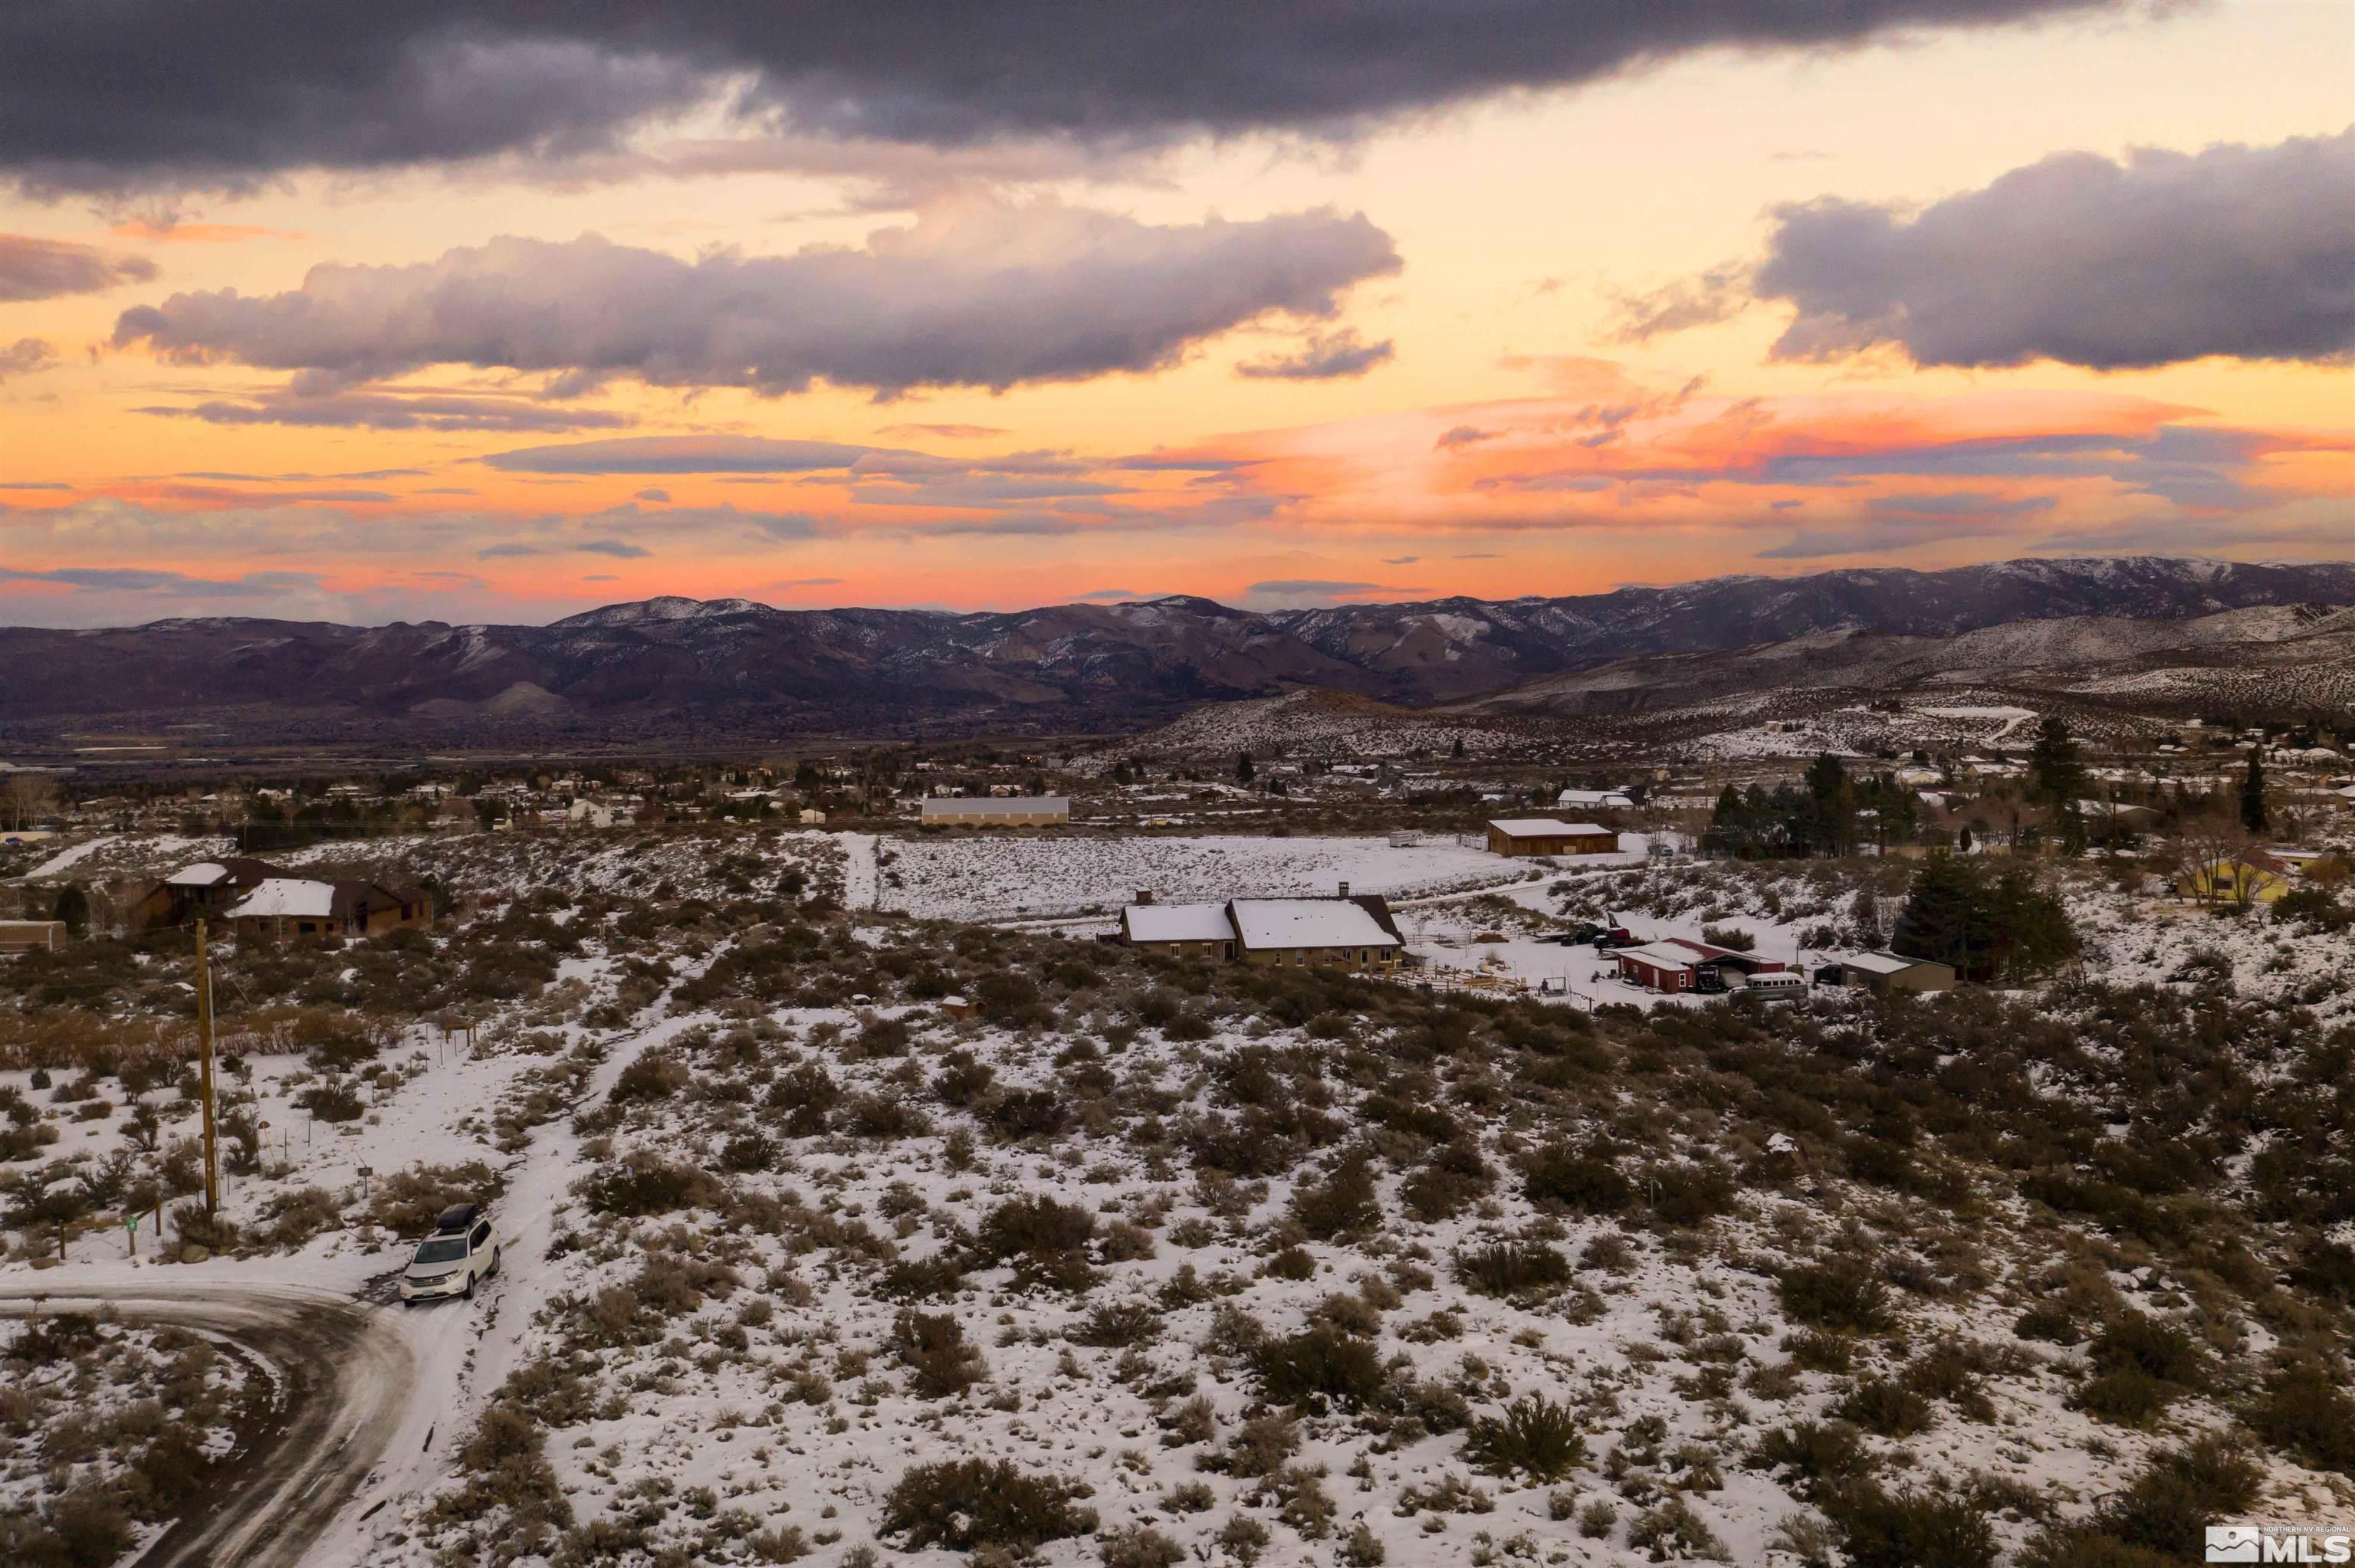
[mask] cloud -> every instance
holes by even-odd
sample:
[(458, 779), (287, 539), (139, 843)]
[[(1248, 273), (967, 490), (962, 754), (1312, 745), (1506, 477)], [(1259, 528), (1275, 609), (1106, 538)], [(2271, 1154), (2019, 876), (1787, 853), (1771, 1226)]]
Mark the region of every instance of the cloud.
[(0, 482), (0, 490), (70, 493), (76, 487), (57, 482)]
[(881, 427), (877, 433), (893, 436), (928, 436), (947, 440), (986, 439), (1007, 435), (1012, 432), (1004, 428), (962, 423), (904, 423)]
[(0, 233), (0, 302), (27, 302), (108, 290), (125, 283), (151, 281), (158, 272), (154, 263), (143, 258), (112, 254), (84, 244)]
[(1383, 564), (1395, 565), (1405, 565), (1417, 563), (1421, 557), (1417, 556), (1404, 556), (1398, 557), (1389, 557), (1383, 558)]
[(1893, 495), (1875, 498), (1868, 503), (1870, 511), (1882, 517), (1932, 520), (1954, 518), (2015, 517), (2051, 509), (2055, 501), (2050, 496), (2007, 498), (1982, 492), (1955, 492), (1936, 493)]
[(273, 571), (250, 572), (231, 580), (194, 577), (178, 571), (132, 567), (68, 567), (31, 570), (0, 567), (0, 581), (48, 583), (69, 586), (82, 592), (165, 593), (198, 598), (241, 598), (275, 596), (292, 591), (317, 588), (322, 579), (314, 573)]
[(1483, 429), (1472, 425), (1464, 424), (1452, 427), (1439, 435), (1433, 442), (1434, 450), (1455, 450), (1495, 439), (1499, 432)]
[(1923, 366), (2009, 366), (2046, 358), (2102, 370), (2149, 367), (2211, 356), (2277, 361), (2335, 361), (2355, 355), (2355, 291), (2348, 270), (2355, 252), (2355, 128), (2335, 136), (2294, 139), (2276, 146), (2217, 145), (2193, 155), (2144, 148), (2119, 163), (2083, 152), (2057, 154), (1908, 215), (1886, 206), (1829, 198), (1778, 210), (1769, 255), (1751, 281), (1757, 297), (1790, 302), (1797, 313), (1773, 352), (1782, 360), (1828, 360), (1890, 343)]
[(783, 580), (769, 586), (778, 588), (796, 588), (837, 586), (846, 579), (828, 577), (814, 577), (802, 578)]
[(305, 396), (288, 389), (247, 404), (210, 400), (187, 407), (154, 406), (136, 408), (135, 412), (225, 425), (273, 425), (406, 430), (521, 432), (623, 427), (634, 422), (627, 416), (514, 398), (387, 391), (334, 392)]
[(667, 503), (672, 499), (669, 492), (664, 489), (651, 487), (634, 492), (634, 499), (645, 502)]
[(596, 539), (575, 544), (509, 542), (488, 546), (478, 552), (478, 559), (542, 556), (572, 553), (596, 554), (622, 559), (641, 559), (652, 556), (651, 550), (623, 541), (610, 539)]
[(859, 459), (884, 449), (843, 443), (725, 436), (620, 438), (525, 449), (487, 455), (480, 461), (503, 471), (585, 475), (677, 474), (763, 472), (807, 472), (846, 469)]
[[(703, 113), (748, 140), (719, 143), (709, 155), (762, 161), (798, 143), (899, 143), (950, 150), (1151, 145), (1199, 136), (1266, 132), (1340, 137), (1394, 117), (1503, 94), (1571, 87), (1700, 49), (1844, 48), (1888, 33), (2129, 10), (2126, 0), (1846, 0), (1836, 5), (1774, 0), (1656, 0), (1649, 4), (1567, 7), (1551, 0), (1485, 0), (1474, 5), (1343, 4), (1292, 6), (1220, 0), (1151, 9), (1028, 0), (948, 0), (901, 26), (857, 6), (753, 6), (729, 0), (677, 0), (663, 5), (549, 6), (518, 0), (428, 0), (322, 8), (293, 27), (272, 0), (131, 0), (102, 6), (56, 2), (0, 6), (1, 168), (37, 191), (247, 185), (291, 168), (373, 169), (510, 156), (592, 167), (603, 156), (629, 166), (633, 133)], [(93, 110), (91, 83), (105, 83), (103, 109)]]
[(1143, 597), (1134, 589), (1114, 588), (1092, 590), (1074, 596), (1073, 603), (1114, 603), (1139, 599)]
[(1729, 263), (1688, 279), (1677, 280), (1649, 293), (1614, 296), (1616, 334), (1623, 342), (1645, 342), (1657, 335), (1719, 323), (1742, 313), (1752, 302), (1748, 269)]
[(1294, 354), (1238, 365), (1234, 373), (1242, 377), (1259, 379), (1320, 380), (1359, 376), (1394, 357), (1395, 344), (1390, 340), (1369, 344), (1352, 328), (1331, 334), (1311, 334)]
[(1276, 579), (1250, 584), (1246, 592), (1278, 596), (1308, 595), (1329, 597), (1348, 597), (1369, 593), (1415, 591), (1390, 588), (1375, 583), (1307, 579)]
[(116, 238), (159, 243), (231, 243), (258, 238), (304, 240), (311, 237), (304, 232), (253, 226), (179, 221), (168, 218), (139, 218), (115, 224), (111, 231)]
[(50, 344), (39, 338), (24, 337), (8, 345), (0, 346), (0, 380), (37, 371), (56, 363), (58, 355)]
[(115, 346), (144, 344), (170, 363), (235, 362), (362, 384), (442, 363), (559, 374), (577, 383), (623, 375), (660, 387), (745, 387), (765, 395), (802, 391), (818, 380), (890, 395), (923, 387), (1007, 387), (1167, 367), (1200, 342), (1266, 316), (1331, 318), (1343, 290), (1401, 267), (1391, 238), (1363, 217), (1320, 209), (1246, 221), (1161, 226), (1052, 202), (974, 200), (926, 210), (912, 226), (876, 231), (864, 249), (814, 246), (790, 255), (752, 259), (725, 251), (691, 261), (588, 236), (565, 243), (505, 237), (415, 265), (321, 265), (295, 291), (270, 295), (183, 293), (121, 314)]

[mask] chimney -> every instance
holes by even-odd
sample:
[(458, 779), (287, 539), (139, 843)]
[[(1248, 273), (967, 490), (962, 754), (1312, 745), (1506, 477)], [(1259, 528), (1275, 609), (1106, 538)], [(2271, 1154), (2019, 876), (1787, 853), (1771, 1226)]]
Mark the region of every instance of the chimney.
[(1155, 901), (1154, 891), (1149, 889), (1137, 889), (1135, 894), (1134, 902), (1139, 906), (1152, 906)]
[(1337, 896), (1345, 900), (1349, 897), (1349, 884), (1346, 880), (1339, 882)]

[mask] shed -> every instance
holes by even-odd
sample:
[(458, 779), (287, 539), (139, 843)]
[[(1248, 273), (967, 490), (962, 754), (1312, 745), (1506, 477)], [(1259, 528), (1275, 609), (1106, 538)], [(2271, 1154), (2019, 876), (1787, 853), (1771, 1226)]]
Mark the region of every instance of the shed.
[(1068, 824), (1070, 818), (1070, 800), (1064, 796), (1011, 797), (929, 797), (922, 801), (921, 824), (926, 826), (1030, 826)]
[(66, 944), (68, 933), (65, 922), (54, 920), (0, 921), (0, 953), (60, 950)]
[(1788, 966), (1751, 954), (1678, 938), (1670, 938), (1636, 947), (1619, 949), (1613, 953), (1622, 980), (1647, 990), (1668, 992), (1713, 991), (1727, 989), (1723, 972), (1730, 970), (1743, 975), (1783, 972)]
[(1550, 818), (1493, 819), (1487, 822), (1487, 848), (1494, 853), (1515, 856), (1575, 855), (1615, 853), (1619, 846), (1617, 832), (1597, 824), (1567, 822)]
[(1958, 979), (1955, 968), (1942, 961), (1911, 957), (1883, 950), (1877, 950), (1844, 957), (1819, 967), (1815, 975), (1816, 982), (1884, 994), (1893, 991), (1931, 992), (1954, 990)]

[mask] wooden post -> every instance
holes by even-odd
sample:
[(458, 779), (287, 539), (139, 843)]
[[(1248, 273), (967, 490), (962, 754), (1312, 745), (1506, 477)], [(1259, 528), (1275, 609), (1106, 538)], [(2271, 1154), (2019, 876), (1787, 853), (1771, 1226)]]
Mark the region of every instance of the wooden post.
[(218, 1199), (217, 1136), (216, 1126), (212, 993), (206, 941), (207, 923), (200, 918), (195, 924), (202, 1116), (202, 1141), (206, 1209), (208, 1218), (217, 1213)]

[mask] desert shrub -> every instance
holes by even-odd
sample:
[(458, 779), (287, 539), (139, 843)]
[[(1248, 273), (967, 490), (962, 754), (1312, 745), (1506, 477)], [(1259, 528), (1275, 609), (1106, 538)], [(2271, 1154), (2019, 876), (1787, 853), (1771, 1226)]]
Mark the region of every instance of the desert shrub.
[(903, 1549), (912, 1552), (936, 1546), (961, 1552), (993, 1547), (1024, 1554), (1049, 1542), (1092, 1533), (1097, 1521), (1093, 1511), (1079, 1505), (1091, 1488), (1061, 1477), (1028, 1475), (1003, 1460), (964, 1459), (920, 1465), (906, 1470), (885, 1496), (879, 1534), (902, 1537)]
[(1085, 1319), (1067, 1334), (1073, 1342), (1094, 1348), (1123, 1348), (1149, 1342), (1158, 1335), (1163, 1312), (1150, 1302), (1099, 1303)]
[(1894, 1325), (1886, 1288), (1860, 1260), (1844, 1259), (1828, 1263), (1796, 1266), (1783, 1272), (1777, 1293), (1785, 1312), (1796, 1321), (1823, 1329), (1859, 1333), (1879, 1332)]
[(348, 1080), (337, 1079), (320, 1083), (304, 1090), (293, 1097), (293, 1105), (308, 1112), (317, 1122), (342, 1123), (359, 1119), (367, 1108), (357, 1090)]
[(1362, 1160), (1343, 1160), (1322, 1183), (1304, 1185), (1295, 1191), (1291, 1204), (1292, 1217), (1308, 1235), (1324, 1242), (1369, 1233), (1381, 1224), (1381, 1213), (1376, 1199), (1373, 1181)]
[(261, 1237), (269, 1246), (298, 1247), (322, 1230), (338, 1227), (342, 1220), (341, 1207), (334, 1196), (319, 1187), (310, 1187), (272, 1197), (262, 1207), (260, 1217), (267, 1225)]
[(2160, 1564), (2193, 1560), (2206, 1527), (2220, 1520), (2247, 1516), (2257, 1501), (2265, 1472), (2225, 1436), (2211, 1433), (2184, 1448), (2154, 1453), (2123, 1490), (2116, 1493), (2084, 1523), (2051, 1530), (2031, 1545), (2023, 1561), (2041, 1568), (2091, 1563), (2112, 1568), (2155, 1568)]
[(923, 1135), (930, 1128), (924, 1114), (914, 1105), (895, 1096), (884, 1094), (863, 1094), (850, 1098), (839, 1112), (838, 1124), (843, 1130), (860, 1137), (887, 1140)]
[(504, 1402), (488, 1406), (459, 1452), (459, 1465), (467, 1478), (464, 1487), (437, 1502), (429, 1517), (436, 1520), (474, 1522), (497, 1512), (502, 1560), (545, 1552), (555, 1531), (571, 1524), (571, 1511), (556, 1474), (545, 1457), (545, 1431), (526, 1412)]
[(1456, 1255), (1455, 1265), (1457, 1276), (1466, 1287), (1485, 1295), (1504, 1298), (1556, 1287), (1567, 1283), (1572, 1275), (1569, 1258), (1558, 1249), (1543, 1243), (1516, 1240), (1488, 1245)]
[(1388, 1375), (1374, 1342), (1319, 1324), (1290, 1337), (1265, 1341), (1252, 1353), (1252, 1364), (1264, 1398), (1281, 1404), (1362, 1405), (1378, 1398), (1388, 1385)]
[(2202, 1372), (2207, 1358), (2196, 1340), (2181, 1329), (2139, 1313), (2128, 1312), (2112, 1320), (2095, 1336), (2090, 1349), (2094, 1375), (2072, 1396), (2071, 1405), (2105, 1421), (2139, 1425), (2155, 1418)]
[(1457, 1139), (1438, 1149), (1428, 1163), (1407, 1179), (1401, 1188), (1401, 1198), (1409, 1214), (1426, 1224), (1451, 1219), (1493, 1189), (1494, 1175), (1476, 1143), (1468, 1139)]
[(378, 1180), (365, 1213), (368, 1221), (404, 1237), (430, 1234), (440, 1214), (452, 1205), (467, 1202), (493, 1202), (504, 1190), (504, 1177), (480, 1160), (453, 1165), (418, 1164)]
[(1028, 976), (1017, 971), (1001, 969), (982, 976), (975, 982), (972, 996), (981, 1014), (996, 1022), (1015, 1023), (1025, 1022), (1044, 1011), (1039, 1004), (1039, 994), (1037, 985)]
[(911, 1388), (920, 1397), (937, 1398), (954, 1396), (988, 1375), (981, 1351), (965, 1340), (961, 1323), (947, 1314), (929, 1314), (902, 1310), (894, 1319), (890, 1344), (896, 1356), (911, 1372)]
[(1873, 1457), (1854, 1426), (1840, 1421), (1800, 1422), (1763, 1434), (1752, 1449), (1748, 1463), (1754, 1468), (1790, 1471), (1802, 1495), (1812, 1496), (1821, 1488), (1841, 1486), (1864, 1477), (1873, 1467)]
[(1524, 1192), (1532, 1203), (1551, 1204), (1582, 1213), (1613, 1214), (1624, 1212), (1634, 1201), (1634, 1186), (1608, 1159), (1558, 1147), (1541, 1152), (1531, 1164), (1524, 1178)]
[(1064, 1288), (1082, 1288), (1091, 1277), (1085, 1251), (1095, 1232), (1095, 1217), (1089, 1210), (1042, 1196), (1024, 1196), (999, 1204), (987, 1215), (975, 1244), (977, 1255), (989, 1264), (1013, 1263), (1018, 1284), (1047, 1283)]
[(1747, 929), (1738, 927), (1704, 926), (1701, 939), (1707, 944), (1739, 952), (1750, 952), (1755, 949), (1755, 936)]
[(1715, 1161), (1658, 1167), (1650, 1171), (1651, 1208), (1654, 1217), (1663, 1224), (1681, 1227), (1697, 1226), (1732, 1209), (1739, 1189), (1731, 1172)]
[(641, 1156), (623, 1165), (604, 1168), (582, 1179), (576, 1188), (592, 1212), (624, 1217), (635, 1217), (717, 1205), (723, 1194), (719, 1183), (701, 1170)]
[(623, 1068), (610, 1094), (611, 1102), (618, 1104), (637, 1101), (656, 1101), (669, 1098), (690, 1083), (690, 1073), (686, 1064), (666, 1056), (649, 1054), (642, 1055)]
[(1934, 1418), (1930, 1402), (1922, 1393), (1898, 1381), (1877, 1377), (1861, 1378), (1846, 1396), (1832, 1406), (1832, 1414), (1865, 1430), (1885, 1437), (1909, 1436), (1927, 1429)]
[(1105, 1568), (1178, 1568), (1187, 1561), (1186, 1553), (1177, 1542), (1150, 1526), (1136, 1524), (1125, 1530), (1106, 1534), (1097, 1542), (1100, 1559)]
[(1725, 1546), (1682, 1497), (1674, 1497), (1639, 1516), (1628, 1528), (1629, 1546), (1647, 1552), (1656, 1562), (1678, 1556), (1725, 1560)]
[(970, 1050), (959, 1047), (950, 1051), (943, 1059), (943, 1069), (931, 1082), (932, 1092), (944, 1104), (957, 1107), (965, 1107), (975, 1104), (993, 1086), (996, 1068), (977, 1059)]
[(2309, 1467), (2355, 1476), (2355, 1398), (2349, 1395), (2342, 1381), (2318, 1366), (2307, 1365), (2288, 1369), (2270, 1380), (2262, 1396), (2249, 1414), (2249, 1424), (2270, 1444), (2296, 1454)]
[(1945, 1568), (1993, 1568), (1998, 1543), (1984, 1513), (1968, 1500), (1920, 1490), (1888, 1492), (1868, 1481), (1838, 1491), (1825, 1502), (1850, 1568), (1918, 1568), (1926, 1563)]
[(996, 1134), (1011, 1141), (1032, 1137), (1050, 1137), (1062, 1132), (1071, 1119), (1070, 1108), (1052, 1087), (1013, 1090), (997, 1097), (987, 1114), (987, 1120)]
[(1491, 1473), (1503, 1475), (1522, 1474), (1538, 1482), (1555, 1481), (1584, 1461), (1585, 1445), (1572, 1411), (1532, 1393), (1510, 1404), (1499, 1416), (1480, 1418), (1471, 1425), (1465, 1451), (1470, 1461)]
[(2020, 1315), (2014, 1326), (2014, 1335), (2020, 1339), (2044, 1341), (2067, 1346), (2082, 1342), (2085, 1333), (2066, 1308), (2055, 1303), (2043, 1303), (2030, 1308)]
[(878, 1285), (879, 1293), (888, 1299), (905, 1301), (933, 1298), (954, 1295), (963, 1284), (964, 1271), (956, 1256), (944, 1253), (920, 1259), (900, 1259), (887, 1266)]
[(774, 1140), (762, 1133), (755, 1131), (730, 1138), (722, 1149), (719, 1161), (722, 1169), (734, 1173), (750, 1173), (768, 1171), (773, 1165), (777, 1151)]

